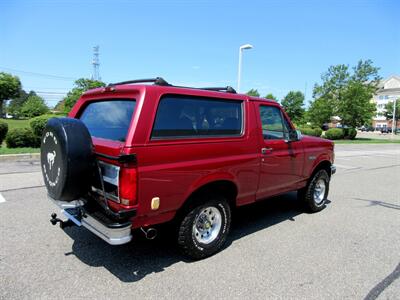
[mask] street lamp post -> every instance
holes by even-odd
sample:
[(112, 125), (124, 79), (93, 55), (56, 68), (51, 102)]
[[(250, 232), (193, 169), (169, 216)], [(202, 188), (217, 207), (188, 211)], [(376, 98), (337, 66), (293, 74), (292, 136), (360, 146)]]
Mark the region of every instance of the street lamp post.
[(237, 92), (240, 93), (241, 76), (242, 62), (242, 54), (243, 50), (248, 49), (252, 49), (253, 47), (253, 46), (249, 44), (245, 44), (241, 46), (240, 45), (239, 52), (239, 56), (238, 71), (237, 88)]

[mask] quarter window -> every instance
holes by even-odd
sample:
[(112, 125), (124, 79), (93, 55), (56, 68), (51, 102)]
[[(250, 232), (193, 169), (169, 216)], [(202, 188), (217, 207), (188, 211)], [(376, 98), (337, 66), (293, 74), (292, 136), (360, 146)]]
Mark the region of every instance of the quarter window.
[(280, 109), (274, 106), (260, 106), (260, 116), (262, 125), (263, 137), (266, 140), (287, 139), (290, 127), (285, 118), (283, 118), (282, 114)]
[(169, 95), (161, 98), (158, 108), (152, 133), (152, 139), (167, 138), (207, 137), (220, 136), (239, 136), (242, 131), (242, 101), (233, 101), (214, 98), (206, 98), (176, 95)]
[(80, 119), (87, 127), (91, 135), (95, 137), (119, 141), (124, 142), (130, 125), (131, 119), (135, 109), (136, 103), (134, 100), (109, 99), (90, 103), (84, 110), (80, 117)]

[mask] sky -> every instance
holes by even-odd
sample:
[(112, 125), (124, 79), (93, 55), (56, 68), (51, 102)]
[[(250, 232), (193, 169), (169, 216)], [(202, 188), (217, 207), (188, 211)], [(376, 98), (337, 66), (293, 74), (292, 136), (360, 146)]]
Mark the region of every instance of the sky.
[(271, 92), (281, 100), (290, 90), (299, 90), (306, 94), (306, 101), (312, 100), (312, 89), (330, 65), (345, 64), (353, 66), (361, 59), (372, 59), (375, 66), (380, 67), (380, 76), (400, 75), (400, 1), (351, 1), (250, 1), (205, 0), (193, 1), (169, 0), (128, 1), (118, 0), (111, 1), (72, 0), (68, 1), (46, 0), (36, 1), (0, 0), (0, 72), (7, 72), (19, 76), (25, 90), (35, 90), (53, 107), (73, 86), (74, 80), (83, 77), (89, 78), (92, 73), (93, 46), (100, 45), (100, 78), (107, 83), (133, 79), (161, 76), (172, 84), (192, 86), (237, 86), (239, 46), (250, 42), (254, 48), (243, 52), (243, 59), (241, 91), (245, 92), (252, 88), (258, 89), (262, 97)]

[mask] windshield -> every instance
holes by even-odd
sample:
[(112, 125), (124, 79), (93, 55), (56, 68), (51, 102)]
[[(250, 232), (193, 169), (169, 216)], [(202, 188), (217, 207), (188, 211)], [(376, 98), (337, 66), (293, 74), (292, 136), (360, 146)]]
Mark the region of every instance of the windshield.
[(131, 119), (135, 109), (136, 101), (129, 99), (109, 99), (90, 103), (84, 110), (79, 119), (87, 126), (91, 136), (95, 137), (124, 142), (130, 125)]

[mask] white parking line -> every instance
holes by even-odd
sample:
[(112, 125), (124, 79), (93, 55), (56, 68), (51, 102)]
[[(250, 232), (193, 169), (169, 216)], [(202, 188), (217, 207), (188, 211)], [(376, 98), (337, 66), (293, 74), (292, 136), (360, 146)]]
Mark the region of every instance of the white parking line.
[(352, 166), (337, 164), (335, 163), (334, 165), (338, 168), (347, 170), (356, 169), (360, 167)]
[(5, 202), (6, 202), (5, 198), (1, 195), (1, 192), (0, 195), (0, 203)]

